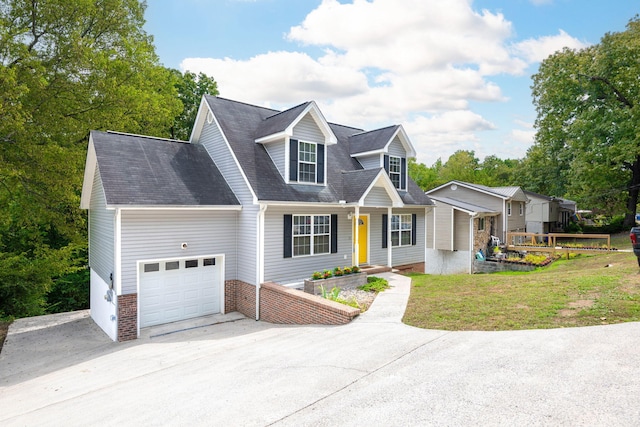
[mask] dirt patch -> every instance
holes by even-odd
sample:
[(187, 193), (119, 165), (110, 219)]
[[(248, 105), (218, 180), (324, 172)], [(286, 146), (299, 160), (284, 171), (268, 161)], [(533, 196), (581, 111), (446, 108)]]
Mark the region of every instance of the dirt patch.
[(589, 308), (593, 306), (595, 302), (595, 299), (579, 299), (581, 300), (572, 301), (567, 304), (568, 308), (563, 309), (559, 310), (558, 315), (561, 317), (570, 317), (574, 316), (582, 309)]
[(2, 349), (2, 347), (8, 332), (8, 329), (11, 322), (4, 322), (0, 321), (0, 352)]

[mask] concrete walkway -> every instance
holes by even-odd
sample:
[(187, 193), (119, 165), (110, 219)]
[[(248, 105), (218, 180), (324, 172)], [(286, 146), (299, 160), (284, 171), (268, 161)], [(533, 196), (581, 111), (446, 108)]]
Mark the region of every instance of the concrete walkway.
[(390, 275), (394, 288), (379, 295), (369, 311), (346, 326), (281, 326), (240, 318), (219, 318), (223, 323), (146, 336), (132, 343), (111, 343), (82, 312), (67, 316), (65, 322), (49, 319), (47, 328), (39, 328), (37, 319), (29, 328), (23, 328), (25, 322), (17, 321), (0, 356), (0, 425), (197, 425), (290, 426), (539, 425), (640, 426), (640, 323), (583, 328), (497, 332), (451, 332), (419, 329), (400, 324), (410, 287), (406, 278)]

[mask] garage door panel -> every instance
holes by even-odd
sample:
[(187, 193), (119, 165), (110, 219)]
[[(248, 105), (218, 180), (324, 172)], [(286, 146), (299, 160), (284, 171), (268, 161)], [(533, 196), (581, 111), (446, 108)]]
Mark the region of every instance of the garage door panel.
[[(185, 268), (185, 260), (173, 260), (160, 262), (159, 271), (145, 272), (144, 263), (140, 270), (140, 326), (144, 327), (212, 314), (220, 312), (220, 296), (222, 279), (222, 259), (217, 259), (214, 265), (203, 265), (203, 259), (199, 258), (197, 263), (198, 267)], [(165, 269), (166, 264), (171, 266), (169, 270)], [(196, 262), (190, 262), (192, 266)]]

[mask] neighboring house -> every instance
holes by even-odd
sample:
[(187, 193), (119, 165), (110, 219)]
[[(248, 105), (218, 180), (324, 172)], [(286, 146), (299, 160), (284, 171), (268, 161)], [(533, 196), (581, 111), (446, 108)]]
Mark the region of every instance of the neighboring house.
[(437, 207), (428, 213), (427, 222), (432, 229), (428, 230), (427, 253), (428, 262), (424, 265), (426, 272), (430, 274), (442, 274), (473, 273), (476, 254), (481, 251), (485, 257), (492, 240), (491, 230), (495, 230), (501, 211), (491, 208), (487, 208), (447, 197), (431, 196)]
[(569, 224), (571, 217), (576, 213), (576, 203), (572, 201), (554, 197), (547, 196), (525, 190), (525, 193), (530, 200), (526, 209), (526, 231), (531, 233), (542, 234), (557, 232), (563, 232)]
[(475, 205), (499, 213), (490, 229), (490, 234), (499, 238), (501, 242), (505, 242), (507, 232), (524, 232), (526, 228), (526, 218), (525, 207), (528, 199), (521, 187), (490, 187), (454, 180), (426, 192), (429, 197), (439, 197)]
[[(89, 262), (91, 273), (91, 317), (114, 340), (137, 338), (140, 328), (205, 315), (236, 310), (259, 320), (262, 301), (259, 289), (264, 282), (299, 283), (315, 271), (348, 265), (412, 266), (424, 271), (427, 234), (426, 216), (434, 204), (407, 175), (407, 159), (416, 153), (403, 128), (398, 125), (370, 131), (328, 123), (315, 103), (310, 101), (283, 112), (211, 96), (203, 97), (189, 142), (109, 132), (91, 131), (80, 207), (89, 210)], [(268, 309), (287, 310), (287, 306)]]

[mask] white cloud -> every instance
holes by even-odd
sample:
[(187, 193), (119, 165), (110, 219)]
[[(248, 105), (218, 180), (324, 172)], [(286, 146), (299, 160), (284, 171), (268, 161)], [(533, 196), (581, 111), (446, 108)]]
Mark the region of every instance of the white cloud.
[(561, 50), (566, 47), (573, 49), (581, 49), (587, 46), (587, 44), (571, 36), (561, 29), (558, 35), (552, 36), (545, 36), (535, 39), (528, 39), (514, 45), (515, 52), (522, 56), (527, 61), (531, 63), (540, 62), (556, 52)]
[(327, 97), (346, 98), (367, 91), (367, 78), (361, 71), (338, 65), (324, 65), (313, 59), (304, 53), (292, 52), (270, 52), (242, 61), (227, 58), (223, 59), (207, 58), (187, 58), (182, 61), (181, 68), (197, 73), (201, 72), (214, 77), (218, 84), (221, 96), (232, 99), (257, 103), (271, 102), (277, 104), (285, 104), (298, 103), (310, 100), (326, 99)]
[(419, 116), (404, 125), (418, 153), (417, 160), (429, 166), (440, 157), (445, 162), (452, 153), (458, 150), (476, 150), (479, 141), (478, 132), (495, 130), (496, 126), (478, 114), (467, 110), (447, 112), (429, 117)]
[[(471, 110), (480, 105), (507, 101), (500, 87), (490, 79), (501, 74), (522, 76), (529, 66), (564, 46), (579, 47), (584, 45), (563, 31), (556, 35), (514, 43), (512, 24), (500, 13), (473, 10), (473, 0), (356, 0), (344, 5), (336, 0), (324, 0), (300, 24), (289, 29), (286, 37), (298, 51), (267, 52), (245, 60), (210, 58), (185, 58), (181, 64), (183, 70), (206, 73), (216, 79), (222, 96), (256, 104), (285, 108), (310, 100), (316, 101), (329, 121), (370, 129), (396, 123), (404, 124), (419, 153), (418, 157), (424, 162), (449, 155), (459, 149), (477, 150), (478, 155), (498, 154), (500, 142), (481, 143), (479, 136), (483, 131), (496, 129), (496, 125)], [(532, 142), (531, 131), (519, 129), (509, 135), (506, 145), (524, 147)], [(304, 52), (309, 45), (323, 50), (315, 57)], [(500, 130), (504, 136), (509, 131)]]

